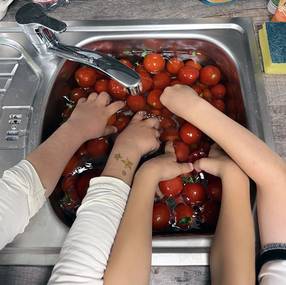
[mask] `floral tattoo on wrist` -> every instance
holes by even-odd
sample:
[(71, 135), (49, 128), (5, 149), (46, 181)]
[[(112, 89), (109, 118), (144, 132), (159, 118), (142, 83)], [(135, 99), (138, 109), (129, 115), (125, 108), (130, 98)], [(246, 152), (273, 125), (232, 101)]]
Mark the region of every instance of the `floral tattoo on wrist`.
[(133, 166), (133, 164), (128, 158), (124, 159), (121, 155), (120, 153), (116, 153), (114, 156), (116, 160), (121, 162), (123, 165), (122, 175), (125, 176), (127, 175), (127, 170), (131, 170)]

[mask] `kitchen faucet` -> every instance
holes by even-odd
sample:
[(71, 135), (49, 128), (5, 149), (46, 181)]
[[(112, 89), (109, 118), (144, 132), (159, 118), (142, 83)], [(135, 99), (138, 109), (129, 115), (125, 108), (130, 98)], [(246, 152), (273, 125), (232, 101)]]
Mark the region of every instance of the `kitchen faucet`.
[(82, 63), (95, 68), (114, 79), (126, 87), (130, 94), (137, 95), (140, 91), (141, 87), (141, 83), (139, 75), (135, 71), (121, 63), (121, 62), (110, 56), (97, 51), (92, 51), (74, 46), (66, 45), (60, 42), (56, 36), (56, 33), (61, 33), (66, 31), (67, 27), (66, 23), (58, 20), (47, 15), (39, 4), (29, 3), (20, 8), (17, 12), (15, 17), (16, 21), (30, 40), (41, 56), (45, 57), (55, 55), (70, 60)]

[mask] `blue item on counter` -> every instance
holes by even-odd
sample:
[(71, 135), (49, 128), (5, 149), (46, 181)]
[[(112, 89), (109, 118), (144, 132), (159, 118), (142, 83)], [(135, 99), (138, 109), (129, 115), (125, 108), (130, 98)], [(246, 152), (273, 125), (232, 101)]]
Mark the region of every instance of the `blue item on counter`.
[(200, 0), (202, 3), (213, 6), (215, 5), (219, 5), (228, 4), (233, 2), (236, 0)]

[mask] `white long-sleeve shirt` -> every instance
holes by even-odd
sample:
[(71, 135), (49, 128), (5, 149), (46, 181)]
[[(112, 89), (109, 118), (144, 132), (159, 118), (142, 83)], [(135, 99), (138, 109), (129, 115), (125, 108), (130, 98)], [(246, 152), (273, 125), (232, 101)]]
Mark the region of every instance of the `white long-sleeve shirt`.
[[(77, 218), (72, 227), (65, 241), (57, 263), (54, 268), (49, 284), (103, 284), (103, 277), (109, 255), (126, 203), (130, 189), (128, 185), (118, 179), (107, 177), (99, 177), (91, 180), (90, 186), (86, 196), (77, 214)], [(36, 171), (28, 161), (24, 160), (4, 173), (2, 179), (0, 179), (0, 249), (13, 240), (16, 235), (23, 232), (30, 219), (41, 207), (46, 200), (45, 195), (45, 190)], [(260, 285), (277, 285), (286, 284), (286, 261), (278, 261), (269, 262), (262, 266), (259, 276)]]

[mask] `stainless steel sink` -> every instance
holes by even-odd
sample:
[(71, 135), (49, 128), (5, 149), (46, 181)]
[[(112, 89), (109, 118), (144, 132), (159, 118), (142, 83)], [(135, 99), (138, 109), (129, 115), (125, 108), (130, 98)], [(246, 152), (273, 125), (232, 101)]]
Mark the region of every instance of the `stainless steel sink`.
[[(152, 43), (164, 49), (174, 49), (186, 51), (190, 49), (199, 49), (207, 53), (223, 70), (232, 90), (231, 100), (244, 102), (240, 108), (245, 110), (247, 127), (273, 147), (273, 141), (271, 127), (266, 107), (266, 101), (261, 74), (255, 37), (251, 21), (243, 18), (234, 19), (203, 19), (184, 21), (97, 21), (90, 21), (68, 22), (68, 31), (60, 35), (60, 40), (70, 45), (87, 46), (99, 49), (108, 49), (113, 53), (119, 53), (127, 49), (135, 49), (142, 50)], [(0, 28), (0, 97), (1, 103), (0, 172), (16, 163), (41, 142), (42, 137), (45, 137), (55, 129), (58, 123), (56, 119), (59, 111), (58, 102), (60, 94), (60, 83), (62, 68), (64, 61), (58, 58), (44, 58), (39, 55), (18, 27), (12, 23), (1, 23)], [(0, 253), (0, 264), (21, 264), (44, 265), (54, 264), (68, 229), (55, 215), (48, 202), (32, 220), (24, 233), (20, 235)], [(153, 238), (153, 265), (208, 265), (208, 254), (212, 235), (187, 235), (157, 236)]]

